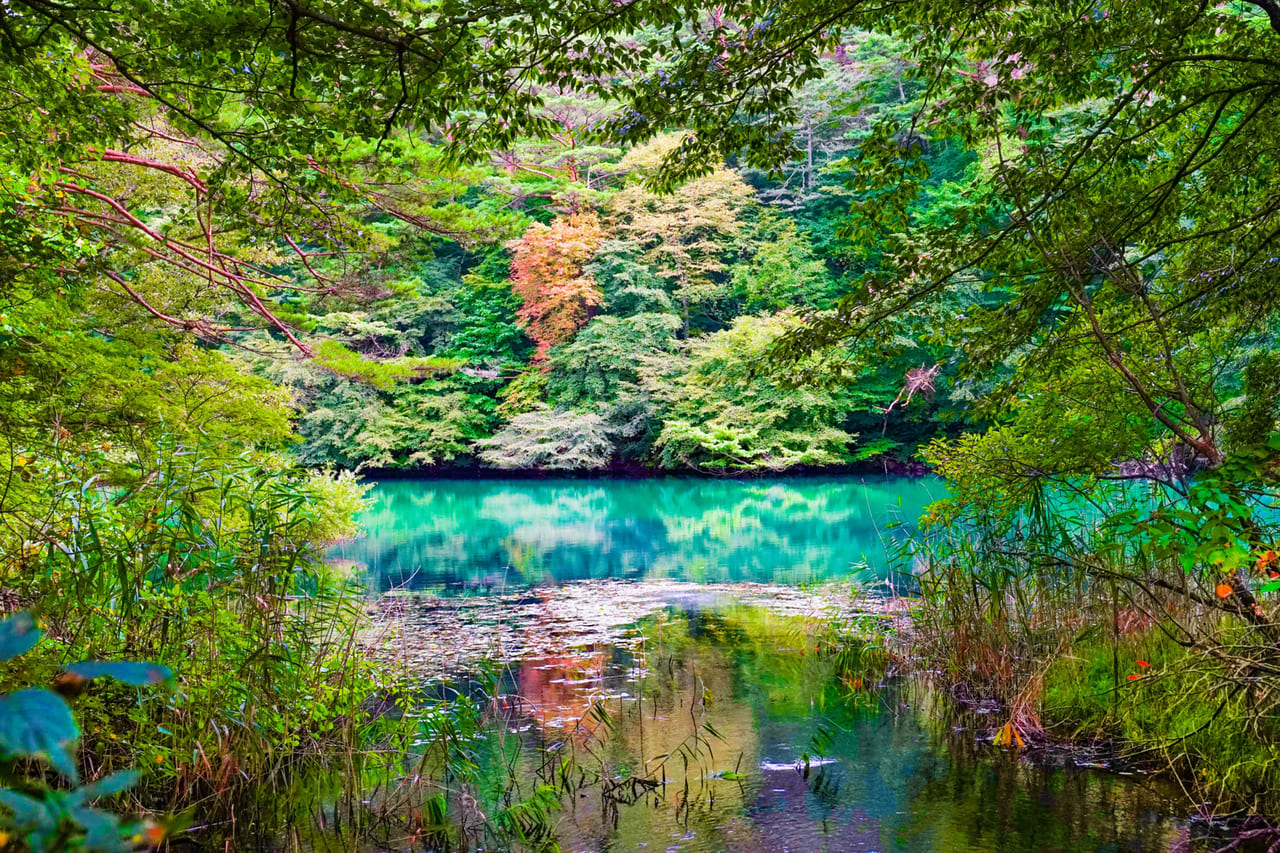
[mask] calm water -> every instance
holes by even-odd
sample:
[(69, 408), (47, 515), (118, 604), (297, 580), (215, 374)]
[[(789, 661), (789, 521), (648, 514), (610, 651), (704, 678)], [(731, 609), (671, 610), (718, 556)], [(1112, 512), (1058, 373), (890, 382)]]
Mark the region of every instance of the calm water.
[[(794, 590), (796, 583), (849, 580), (856, 572), (871, 582), (886, 574), (886, 542), (943, 491), (937, 481), (833, 478), (738, 482), (671, 478), (639, 481), (381, 482), (364, 522), (370, 534), (337, 550), (334, 557), (366, 567), (372, 589), (401, 591), (379, 600), (392, 628), (387, 643), (407, 665), (468, 691), (470, 665), (484, 657), (506, 660), (497, 686), (509, 711), (494, 733), (504, 758), (533, 784), (548, 755), (573, 755), (598, 778), (564, 800), (556, 818), (556, 839), (564, 851), (973, 851), (1181, 851), (1206, 849), (1167, 791), (1139, 776), (1113, 775), (1063, 757), (1049, 763), (1006, 753), (979, 739), (984, 720), (967, 729), (941, 714), (928, 690), (854, 672), (815, 650), (814, 627), (849, 615), (849, 598), (822, 612), (823, 592)], [(609, 710), (607, 726), (589, 711), (596, 705)]]
[(924, 507), (945, 494), (939, 480), (887, 478), (806, 478), (740, 481), (685, 478), (657, 478), (641, 480), (443, 481), (386, 481), (375, 486), (373, 507), (362, 519), (368, 535), (335, 548), (334, 557), (363, 566), (374, 589), (434, 587), (492, 589), (605, 578), (643, 579), (664, 578), (710, 583), (751, 581), (796, 584), (848, 579), (860, 567), (864, 576), (885, 575), (886, 541), (900, 522), (913, 523)]
[[(499, 712), (487, 736), (471, 743), (467, 752), (481, 768), (512, 767), (527, 793), (571, 756), (571, 778), (586, 777), (553, 814), (554, 839), (565, 853), (640, 851), (766, 853), (826, 851), (849, 853), (996, 853), (1030, 851), (1196, 851), (1210, 849), (1163, 788), (1150, 780), (1075, 765), (1067, 756), (1048, 763), (993, 748), (978, 732), (944, 716), (928, 689), (894, 680), (880, 682), (873, 666), (845, 665), (819, 650), (804, 620), (760, 606), (722, 605), (706, 608), (680, 605), (649, 615), (609, 639), (578, 643), (566, 635), (558, 647), (514, 659), (496, 676)], [(324, 835), (303, 846), (326, 851), (422, 849), (404, 843), (411, 822), (392, 822), (374, 846)], [(493, 681), (456, 674), (428, 693), (454, 689), (476, 696), (493, 696)], [(584, 582), (590, 598), (606, 606), (611, 584)], [(480, 795), (474, 809), (492, 815), (501, 805)], [(403, 798), (405, 815), (436, 788)], [(505, 849), (489, 836), (476, 849)], [(404, 782), (396, 780), (380, 789), (400, 791)], [(323, 825), (337, 825), (329, 806)], [(437, 609), (438, 619), (451, 619), (448, 609)], [(402, 766), (419, 766), (411, 754)], [(416, 642), (411, 630), (401, 642)]]
[[(980, 743), (973, 732), (939, 724), (928, 692), (892, 684), (881, 690), (852, 690), (834, 664), (796, 636), (794, 622), (759, 608), (732, 607), (710, 611), (673, 610), (641, 621), (631, 644), (603, 646), (525, 661), (512, 668), (507, 687), (529, 702), (522, 721), (532, 742), (600, 756), (607, 776), (646, 776), (666, 783), (626, 805), (609, 804), (594, 787), (565, 806), (556, 835), (565, 851), (882, 851), (1172, 851), (1191, 840), (1190, 829), (1161, 791), (1142, 780), (1081, 768), (1040, 766)], [(611, 714), (613, 728), (594, 727), (588, 736), (571, 728), (601, 696)], [(656, 757), (676, 753), (705, 722), (714, 730), (690, 762)], [(802, 759), (812, 756), (807, 774)]]

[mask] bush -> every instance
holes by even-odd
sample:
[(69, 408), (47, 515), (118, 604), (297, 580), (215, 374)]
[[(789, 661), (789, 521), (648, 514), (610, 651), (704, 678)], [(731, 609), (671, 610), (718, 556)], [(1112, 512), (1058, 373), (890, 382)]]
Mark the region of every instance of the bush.
[(17, 671), (8, 672), (4, 685), (50, 681), (68, 659), (149, 660), (180, 673), (172, 701), (139, 707), (120, 688), (94, 687), (78, 701), (87, 732), (86, 762), (101, 770), (128, 767), (142, 757), (162, 783), (175, 783), (188, 795), (238, 784), (254, 785), (290, 755), (327, 750), (352, 743), (362, 704), (378, 687), (376, 669), (357, 646), (358, 593), (323, 564), (321, 549), (328, 537), (353, 531), (351, 513), (359, 506), (361, 488), (349, 475), (335, 478), (303, 473), (269, 457), (219, 455), (218, 449), (161, 443), (153, 455), (120, 461), (101, 451), (42, 458), (30, 463), (45, 483), (32, 503), (14, 508), (13, 516), (26, 530), (22, 546), (7, 553), (3, 569), (6, 598), (41, 614), (49, 640)]
[(521, 414), (493, 437), (475, 442), (480, 458), (487, 463), (502, 468), (523, 468), (568, 470), (605, 468), (614, 457), (614, 445), (602, 416), (592, 413), (556, 412), (543, 410)]
[[(0, 787), (0, 802), (9, 814), (0, 818), (0, 828), (19, 831), (31, 850), (46, 853), (70, 849), (122, 853), (130, 848), (125, 839), (157, 845), (163, 837), (161, 827), (122, 822), (114, 815), (89, 804), (121, 793), (136, 785), (140, 774), (130, 770), (104, 775), (90, 783), (81, 785), (74, 750), (81, 734), (67, 702), (55, 692), (40, 688), (27, 688), (0, 696), (0, 760), (6, 787)], [(62, 684), (81, 684), (99, 678), (111, 678), (133, 687), (161, 684), (171, 679), (171, 673), (163, 667), (133, 662), (66, 664)], [(32, 650), (44, 634), (31, 614), (21, 612), (0, 622), (0, 662), (7, 662)], [(36, 760), (43, 760), (60, 775), (52, 785), (44, 772), (30, 773)]]

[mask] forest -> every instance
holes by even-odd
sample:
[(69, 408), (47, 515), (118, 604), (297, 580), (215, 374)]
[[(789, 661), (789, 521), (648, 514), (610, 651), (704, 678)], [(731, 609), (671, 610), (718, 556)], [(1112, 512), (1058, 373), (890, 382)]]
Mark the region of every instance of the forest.
[[(405, 835), (414, 849), (553, 849), (552, 816), (592, 778), (615, 809), (622, 787), (656, 797), (650, 774), (512, 757), (494, 730), (497, 692), (432, 705), (371, 647), (365, 581), (326, 556), (331, 545), (360, 535), (380, 476), (491, 477), (929, 473), (946, 489), (887, 551), (911, 629), (824, 624), (810, 650), (865, 711), (864, 686), (926, 682), (960, 711), (981, 707), (993, 750), (1098, 742), (1179, 786), (1188, 804), (1231, 827), (1222, 844), (1280, 844), (1280, 451), (1280, 162), (1280, 7), (1273, 0), (895, 4), (852, 0), (754, 0), (722, 6), (649, 0), (169, 0), (10, 0), (0, 8), (0, 790), (0, 848), (119, 851), (164, 846), (262, 806), (261, 793), (321, 770), (335, 799), (406, 775), (387, 756), (416, 756)], [(711, 626), (763, 661), (773, 622), (738, 613)], [(708, 658), (701, 633), (668, 627), (662, 643)], [(701, 762), (710, 735), (699, 729), (670, 754)]]
[[(222, 350), (242, 369), (279, 387), (293, 409), (290, 455), (303, 467), (363, 470), (465, 468), (740, 472), (829, 467), (889, 456), (899, 467), (923, 441), (963, 419), (963, 404), (933, 396), (942, 362), (955, 361), (949, 344), (930, 342), (920, 331), (877, 346), (876, 363), (856, 367), (856, 381), (829, 388), (788, 386), (759, 370), (773, 345), (809, 312), (830, 310), (870, 260), (838, 237), (848, 217), (850, 160), (878, 110), (908, 110), (919, 84), (903, 80), (900, 43), (872, 36), (821, 62), (822, 79), (801, 90), (805, 158), (780, 172), (723, 163), (663, 194), (648, 185), (685, 137), (675, 130), (636, 145), (606, 144), (596, 127), (609, 116), (609, 103), (586, 92), (549, 88), (542, 117), (555, 127), (546, 138), (523, 139), (466, 167), (447, 167), (443, 146), (432, 140), (394, 140), (415, 185), (396, 187), (396, 197), (352, 210), (375, 244), (356, 256), (299, 249), (306, 257), (273, 257), (269, 272), (281, 277), (271, 315), (305, 338), (316, 359), (289, 359), (293, 344), (276, 328), (226, 333), (239, 351)], [(974, 156), (960, 141), (943, 140), (930, 156), (930, 190), (916, 205), (959, 192)], [(910, 372), (930, 399), (908, 408), (898, 393)], [(167, 293), (138, 293), (162, 313), (179, 317)], [(311, 283), (289, 291), (300, 274)]]

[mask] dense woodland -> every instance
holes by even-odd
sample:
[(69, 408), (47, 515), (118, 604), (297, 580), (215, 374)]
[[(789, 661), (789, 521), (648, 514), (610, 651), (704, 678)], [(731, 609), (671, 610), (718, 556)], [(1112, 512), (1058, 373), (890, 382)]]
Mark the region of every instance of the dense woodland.
[[(1002, 711), (998, 745), (1047, 735), (1105, 737), (1158, 757), (1203, 802), (1261, 814), (1280, 806), (1280, 561), (1275, 530), (1280, 374), (1275, 331), (1280, 259), (1280, 8), (1271, 0), (1190, 5), (1144, 0), (1082, 4), (748, 2), (725, 7), (643, 0), (149, 3), (13, 0), (0, 8), (0, 505), (5, 696), (0, 721), (10, 827), (36, 849), (118, 849), (163, 837), (168, 825), (125, 826), (90, 801), (138, 785), (129, 813), (229, 801), (299, 756), (348, 754), (372, 737), (364, 702), (395, 681), (360, 650), (357, 592), (320, 557), (324, 543), (353, 532), (366, 470), (464, 468), (680, 470), (722, 474), (920, 460), (947, 479), (951, 497), (933, 508), (900, 560), (918, 604), (916, 646), (876, 658), (941, 674), (953, 696), (986, 696)], [(490, 830), (529, 843), (542, 792), (505, 792)]]
[[(440, 140), (401, 132), (365, 153), (348, 140), (342, 154), (358, 165), (375, 158), (394, 173), (375, 183), (377, 195), (341, 205), (364, 244), (335, 253), (312, 238), (261, 240), (255, 232), (219, 234), (226, 265), (245, 264), (221, 283), (237, 300), (209, 292), (205, 226), (189, 195), (202, 191), (160, 165), (199, 170), (172, 151), (135, 149), (112, 164), (113, 202), (171, 223), (163, 239), (186, 241), (176, 258), (131, 246), (105, 280), (133, 306), (105, 302), (98, 310), (165, 317), (189, 334), (147, 329), (167, 363), (192, 365), (193, 377), (221, 370), (238, 385), (236, 418), (268, 421), (253, 439), (310, 468), (421, 469), (479, 464), (498, 468), (747, 471), (833, 466), (890, 454), (906, 460), (921, 442), (964, 417), (967, 383), (952, 383), (956, 352), (922, 326), (873, 344), (838, 387), (797, 386), (770, 364), (770, 349), (809, 314), (829, 310), (875, 262), (876, 246), (859, 247), (840, 236), (849, 226), (851, 158), (876, 115), (887, 110), (908, 111), (922, 88), (903, 76), (901, 43), (868, 34), (821, 61), (822, 78), (797, 92), (806, 113), (796, 127), (804, 158), (771, 170), (713, 163), (706, 173), (659, 193), (647, 184), (687, 136), (676, 129), (639, 144), (609, 144), (597, 138), (610, 104), (588, 91), (539, 87), (549, 136), (521, 140), (470, 165), (450, 165)], [(930, 147), (930, 190), (914, 204), (922, 211), (966, 186), (977, 157), (962, 141), (943, 138)], [(141, 407), (123, 418), (153, 419), (157, 413)], [(247, 304), (237, 287), (259, 287)], [(136, 340), (118, 353), (137, 360)], [(908, 374), (919, 386), (902, 394)]]

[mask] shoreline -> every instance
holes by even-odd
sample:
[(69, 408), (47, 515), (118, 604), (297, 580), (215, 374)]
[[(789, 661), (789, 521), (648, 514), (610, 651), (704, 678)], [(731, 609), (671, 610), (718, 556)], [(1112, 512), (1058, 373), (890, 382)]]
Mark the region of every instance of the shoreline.
[(541, 480), (564, 479), (601, 480), (640, 480), (670, 478), (717, 480), (754, 480), (780, 478), (803, 479), (842, 476), (904, 477), (917, 480), (935, 474), (926, 464), (912, 460), (880, 459), (835, 466), (798, 467), (781, 470), (753, 470), (714, 472), (698, 469), (658, 469), (635, 463), (618, 463), (598, 469), (519, 468), (511, 469), (497, 468), (478, 464), (425, 466), (416, 468), (338, 468), (334, 470), (352, 471), (369, 480)]

